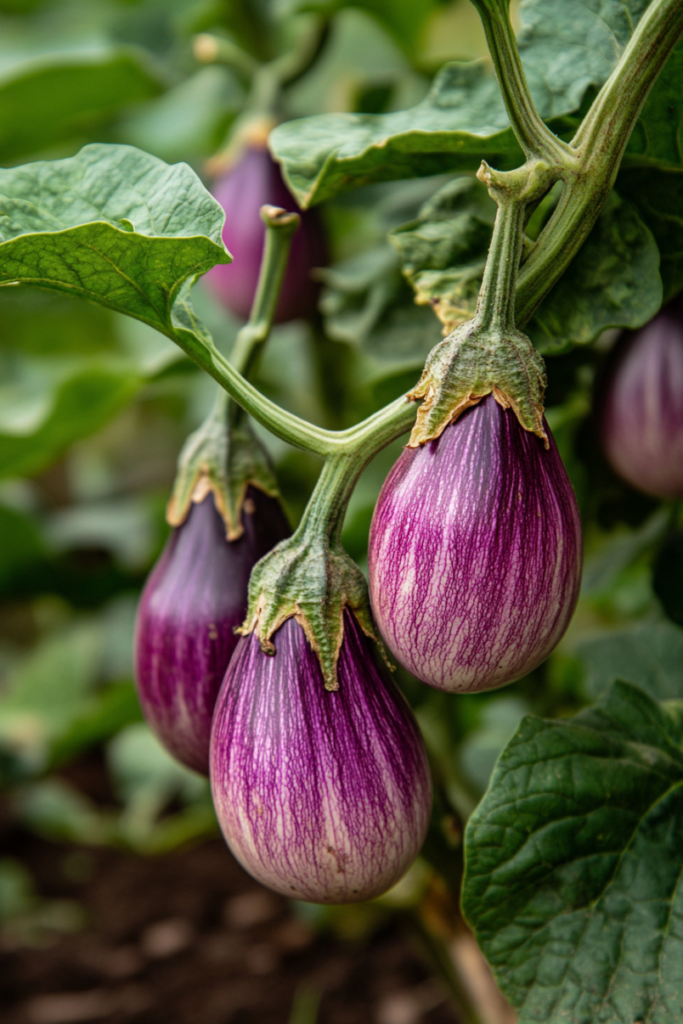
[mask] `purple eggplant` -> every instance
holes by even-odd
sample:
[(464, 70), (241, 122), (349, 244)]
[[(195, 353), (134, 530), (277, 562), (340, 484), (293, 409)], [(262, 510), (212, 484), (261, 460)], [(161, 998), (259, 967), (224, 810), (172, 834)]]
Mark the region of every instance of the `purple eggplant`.
[(666, 307), (640, 331), (625, 337), (619, 346), (607, 371), (598, 414), (603, 449), (616, 472), (639, 490), (664, 498), (683, 498), (683, 299), (679, 298)]
[(211, 742), (211, 779), (214, 802), (223, 833), (234, 855), (256, 879), (278, 892), (297, 899), (323, 903), (357, 902), (380, 895), (401, 878), (421, 848), (430, 815), (431, 785), (424, 743), (411, 711), (352, 614), (344, 611), (344, 635), (338, 664), (339, 690), (326, 691), (318, 657), (295, 618), (289, 618), (276, 633), (274, 656), (264, 654), (254, 633), (242, 638), (230, 663), (216, 707)]
[[(260, 215), (261, 206), (267, 204), (298, 212), (298, 206), (283, 181), (279, 168), (265, 147), (252, 144), (245, 151), (241, 158), (216, 184), (212, 192), (227, 214), (223, 240), (233, 257), (233, 264), (215, 266), (204, 278), (215, 295), (228, 309), (241, 318), (248, 318), (256, 290), (265, 236), (265, 227)], [(303, 211), (301, 215), (301, 225), (293, 237), (289, 260), (276, 310), (275, 321), (281, 322), (310, 316), (316, 312), (319, 287), (311, 278), (311, 270), (326, 263), (326, 252), (324, 235), (317, 211)]]
[(208, 775), (209, 740), (213, 710), (225, 671), (238, 639), (234, 633), (246, 614), (249, 575), (256, 562), (290, 532), (279, 501), (250, 486), (242, 510), (243, 534), (237, 541), (226, 541), (225, 523), (215, 507), (212, 493), (199, 504), (193, 504), (184, 523), (173, 532), (144, 589), (138, 611), (135, 648), (137, 689), (146, 720), (166, 748), (184, 765)]
[(549, 450), (538, 437), (522, 428), (512, 410), (505, 410), (490, 395), (445, 429), (440, 437), (418, 448), (405, 448), (383, 485), (372, 521), (369, 550), (370, 589), (374, 615), (383, 638), (398, 661), (421, 680), (437, 688), (453, 692), (472, 692), (496, 688), (523, 676), (544, 660), (565, 632), (578, 598), (582, 559), (580, 521), (574, 493), (548, 426)]

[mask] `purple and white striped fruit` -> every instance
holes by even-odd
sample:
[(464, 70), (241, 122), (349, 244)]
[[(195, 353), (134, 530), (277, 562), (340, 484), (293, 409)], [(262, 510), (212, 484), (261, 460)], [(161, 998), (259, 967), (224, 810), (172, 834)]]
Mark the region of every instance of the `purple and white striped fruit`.
[[(265, 236), (265, 227), (260, 215), (260, 208), (265, 204), (297, 212), (298, 206), (283, 181), (279, 168), (264, 145), (250, 144), (240, 159), (217, 183), (212, 192), (227, 214), (222, 240), (234, 258), (231, 264), (216, 266), (206, 274), (204, 279), (218, 299), (238, 317), (248, 318), (257, 287)], [(324, 237), (317, 211), (303, 211), (301, 215), (301, 223), (292, 240), (289, 260), (276, 310), (275, 321), (282, 322), (309, 316), (316, 311), (319, 288), (311, 277), (311, 270), (326, 263), (326, 254)]]
[(573, 491), (548, 427), (549, 449), (533, 434), (524, 430), (511, 410), (505, 410), (489, 395), (444, 430), (440, 437), (420, 447), (404, 449), (384, 484), (372, 520), (369, 551), (370, 588), (374, 615), (383, 638), (398, 661), (422, 681), (449, 692), (471, 692), (496, 688), (519, 678), (543, 661), (565, 632), (576, 603), (580, 584), (582, 548), (579, 515)]
[(660, 311), (654, 319), (638, 332), (627, 337), (617, 351), (603, 390), (600, 412), (600, 431), (604, 450), (615, 471), (634, 486), (647, 493), (666, 498), (683, 498), (683, 299), (679, 298)]
[(235, 857), (260, 882), (289, 897), (321, 903), (355, 902), (378, 896), (399, 881), (421, 848), (430, 816), (431, 786), (424, 743), (412, 713), (350, 611), (344, 611), (344, 635), (338, 665), (339, 690), (326, 691), (319, 661), (296, 618), (288, 618), (276, 634), (274, 656), (264, 654), (254, 633), (242, 638), (230, 663), (216, 707), (211, 742), (211, 778), (214, 803), (223, 833)]
[(137, 689), (146, 720), (163, 744), (182, 764), (207, 775), (212, 713), (225, 671), (237, 642), (234, 631), (246, 614), (249, 575), (255, 563), (290, 532), (279, 501), (250, 486), (242, 510), (243, 533), (238, 540), (227, 542), (223, 518), (217, 513), (211, 492), (200, 504), (193, 504), (184, 523), (174, 530), (144, 589), (137, 616), (135, 652)]

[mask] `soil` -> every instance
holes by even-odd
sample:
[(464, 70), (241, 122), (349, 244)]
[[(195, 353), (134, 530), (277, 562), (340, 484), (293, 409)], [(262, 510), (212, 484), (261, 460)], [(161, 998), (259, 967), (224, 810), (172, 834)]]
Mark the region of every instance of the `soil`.
[[(236, 863), (220, 839), (160, 857), (143, 858), (121, 850), (51, 844), (11, 824), (1, 830), (2, 855), (20, 859), (30, 871), (47, 906), (76, 908), (82, 919), (70, 934), (56, 932), (32, 948), (6, 935), (0, 947), (0, 1018), (4, 1024), (75, 1024), (88, 1021), (117, 1024), (289, 1024), (296, 1001), (296, 1024), (458, 1024), (443, 990), (396, 921), (360, 941), (343, 941), (328, 932), (315, 931), (292, 904), (259, 886)], [(321, 996), (317, 1017), (310, 1002)]]

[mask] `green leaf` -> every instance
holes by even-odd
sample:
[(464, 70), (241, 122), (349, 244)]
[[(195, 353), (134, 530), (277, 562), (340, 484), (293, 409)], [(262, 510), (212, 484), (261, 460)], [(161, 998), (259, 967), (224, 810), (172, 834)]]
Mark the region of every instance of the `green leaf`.
[(51, 409), (35, 429), (28, 432), (11, 432), (7, 430), (0, 432), (0, 478), (34, 474), (50, 464), (74, 442), (97, 431), (131, 401), (143, 383), (143, 378), (128, 371), (91, 367), (76, 373), (58, 386)]
[(680, 85), (683, 75), (683, 40), (676, 45), (648, 96), (640, 118), (629, 140), (624, 158), (625, 165), (648, 165), (662, 169), (680, 169), (683, 165), (683, 94)]
[(37, 527), (29, 518), (14, 510), (0, 505), (0, 536), (2, 540), (0, 547), (0, 588), (25, 566), (34, 564), (44, 557), (44, 547)]
[(683, 1012), (681, 850), (683, 846), (683, 756), (680, 718), (628, 683), (617, 683), (599, 705), (569, 721), (526, 718), (498, 762), (489, 790), (469, 822), (466, 834), (463, 909), (503, 991), (517, 1012), (519, 1024), (635, 1024), (646, 1020), (656, 1024), (677, 1024)]
[(683, 288), (683, 172), (625, 166), (617, 178), (617, 190), (635, 205), (641, 218), (655, 238), (661, 257), (660, 270), (663, 286), (663, 301), (667, 301)]
[(119, 51), (95, 57), (66, 58), (22, 64), (14, 68), (0, 80), (0, 162), (8, 162), (91, 132), (111, 120), (116, 112), (131, 104), (157, 95), (163, 89), (158, 79), (137, 54)]
[(624, 679), (641, 687), (658, 700), (683, 699), (683, 629), (671, 623), (665, 621), (658, 623), (649, 623), (633, 628), (582, 641), (577, 648), (577, 654), (584, 667), (585, 675), (584, 685), (590, 697), (596, 697), (615, 679)]
[[(593, 341), (607, 327), (637, 328), (653, 317), (660, 307), (662, 294), (657, 244), (633, 205), (622, 200), (612, 192), (590, 236), (558, 284), (546, 298), (525, 331), (543, 354), (556, 354)], [(430, 305), (445, 327), (444, 334), (474, 316), (496, 209), (484, 186), (475, 179), (464, 175), (448, 183), (423, 205), (416, 220), (391, 232), (390, 239), (399, 252), (405, 275), (416, 291), (416, 303)]]
[(209, 270), (213, 265), (231, 261), (221, 242), (224, 213), (190, 168), (182, 164), (172, 166), (129, 146), (86, 145), (74, 158), (50, 162), (40, 162), (0, 172), (0, 283), (27, 283), (69, 292), (137, 318), (166, 334), (173, 335), (172, 308), (184, 284)]
[(406, 52), (410, 55), (414, 54), (419, 45), (422, 30), (427, 20), (438, 8), (438, 0), (423, 0), (419, 3), (409, 0), (356, 0), (352, 3), (341, 0), (297, 0), (286, 5), (286, 11), (315, 12), (331, 16), (336, 12), (346, 7), (358, 8), (367, 12), (383, 25)]
[(662, 299), (662, 283), (659, 273), (659, 251), (650, 230), (641, 220), (635, 207), (612, 192), (587, 240), (558, 283), (542, 303), (526, 330), (536, 347), (544, 354), (558, 354), (576, 345), (593, 342), (607, 327), (638, 328), (651, 319), (659, 310)]
[(496, 203), (489, 197), (487, 187), (473, 177), (461, 175), (437, 191), (421, 208), (416, 220), (390, 232), (390, 240), (398, 251), (402, 262), (404, 274), (416, 292), (415, 301), (420, 305), (429, 305), (444, 325), (444, 333), (448, 333), (474, 315), (496, 213)]
[[(281, 124), (271, 135), (271, 146), (301, 206), (318, 203), (346, 187), (455, 170), (476, 170), (482, 159), (501, 169), (522, 163), (522, 154), (512, 133), (490, 60), (448, 64), (439, 72), (425, 101), (408, 110), (381, 115), (329, 114)], [(566, 116), (578, 110), (589, 90), (603, 84), (615, 66), (647, 4), (641, 0), (606, 5), (582, 0), (524, 0), (520, 7), (521, 28), (519, 47), (532, 96), (540, 113), (557, 132), (569, 128)], [(674, 68), (671, 81), (677, 81)]]

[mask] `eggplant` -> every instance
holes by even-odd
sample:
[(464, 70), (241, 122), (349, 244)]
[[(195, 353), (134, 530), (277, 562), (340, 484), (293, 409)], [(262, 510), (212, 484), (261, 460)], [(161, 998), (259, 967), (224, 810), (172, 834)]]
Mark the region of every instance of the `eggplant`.
[(574, 493), (547, 423), (548, 450), (541, 439), (522, 427), (511, 409), (503, 409), (492, 395), (468, 409), (436, 439), (416, 448), (405, 448), (384, 482), (373, 516), (369, 547), (370, 590), (373, 612), (382, 637), (395, 658), (419, 680), (448, 692), (473, 692), (500, 687), (528, 673), (548, 656), (566, 630), (578, 597), (582, 564), (582, 545), (579, 515)]
[(338, 690), (326, 690), (318, 654), (310, 647), (302, 626), (291, 616), (276, 633), (274, 655), (265, 654), (255, 634), (242, 637), (229, 666), (216, 706), (211, 741), (211, 781), (214, 803), (223, 834), (236, 859), (261, 883), (291, 898), (321, 903), (345, 903), (371, 899), (386, 891), (400, 879), (421, 849), (430, 816), (431, 785), (424, 743), (412, 712), (351, 612), (344, 610), (344, 634), (338, 662)]

